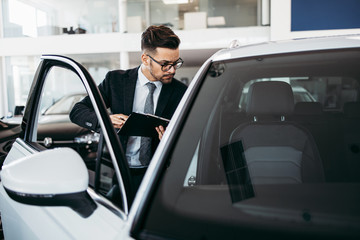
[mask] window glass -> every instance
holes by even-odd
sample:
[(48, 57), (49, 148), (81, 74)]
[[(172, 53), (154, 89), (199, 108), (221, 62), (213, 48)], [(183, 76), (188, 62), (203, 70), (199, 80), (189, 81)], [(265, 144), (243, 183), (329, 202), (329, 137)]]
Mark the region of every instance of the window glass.
[(118, 53), (97, 53), (95, 54), (74, 54), (66, 55), (69, 57), (80, 63), (87, 69), (94, 81), (98, 84), (104, 79), (108, 71), (116, 69), (118, 69), (120, 65), (120, 54)]
[(208, 27), (232, 27), (255, 26), (260, 25), (258, 22), (258, 8), (260, 8), (259, 1), (255, 0), (227, 0), (223, 1), (211, 0), (199, 0), (199, 11), (203, 11), (207, 13), (208, 21)]
[(3, 0), (3, 13), (4, 37), (35, 37), (51, 35), (68, 34), (76, 34), (97, 33), (114, 32), (118, 32), (118, 0), (97, 1), (93, 0), (70, 1), (42, 0)]
[[(84, 160), (89, 170), (91, 178), (94, 176), (96, 155), (99, 138), (99, 133), (94, 132), (76, 125), (70, 121), (69, 114), (75, 103), (79, 101), (87, 95), (86, 91), (78, 75), (68, 69), (56, 66), (51, 68), (46, 77), (42, 92), (38, 119), (37, 138), (37, 142), (46, 147), (47, 148), (68, 147), (72, 148), (78, 152)], [(90, 182), (94, 182), (92, 178)]]
[(98, 152), (97, 173), (95, 180), (95, 188), (98, 193), (105, 197), (113, 203), (118, 207), (123, 208), (122, 200), (121, 195), (120, 184), (117, 179), (113, 163), (111, 159), (111, 156), (106, 145), (107, 144), (103, 144), (103, 138), (99, 143), (100, 152)]
[[(5, 57), (5, 68), (8, 105), (8, 118), (13, 117), (15, 114), (14, 110), (16, 106), (25, 106), (31, 84), (33, 80), (37, 68), (40, 61), (40, 56), (14, 56), (12, 57)], [(68, 55), (73, 59), (82, 64), (89, 72), (98, 85), (104, 78), (107, 72), (111, 70), (119, 68), (119, 53), (99, 53), (97, 54), (84, 54)], [(21, 116), (11, 119), (17, 122), (21, 122)], [(53, 97), (52, 102), (60, 99)], [(55, 91), (55, 95), (60, 93)], [(56, 110), (59, 110), (58, 106)], [(66, 104), (62, 102), (61, 104)]]
[[(67, 102), (69, 98), (68, 96), (72, 96), (75, 94), (79, 95), (79, 97), (84, 96), (86, 92), (79, 77), (73, 72), (64, 68), (58, 67), (53, 67), (49, 72), (46, 77), (45, 85), (43, 89), (42, 96), (42, 103), (40, 108), (40, 112), (43, 113), (51, 106), (63, 99), (62, 103), (63, 102)], [(69, 107), (65, 110), (60, 108), (64, 108), (63, 104), (57, 104), (58, 110), (52, 110), (58, 112), (65, 112), (68, 114), (70, 113), (72, 106), (68, 104), (65, 104)]]
[(324, 110), (340, 110), (345, 102), (350, 102), (357, 101), (358, 97), (358, 92), (351, 88), (355, 87), (356, 89), (359, 83), (355, 79), (346, 77), (331, 77), (333, 76), (311, 77), (301, 76), (299, 77), (281, 77), (263, 78), (251, 80), (247, 83), (244, 86), (239, 105), (240, 109), (245, 110), (247, 95), (250, 84), (251, 86), (254, 82), (269, 81), (282, 81), (291, 85), (294, 97), (294, 103), (303, 102), (320, 102), (323, 106)]
[[(226, 236), (238, 236), (264, 234), (269, 228), (273, 232), (287, 230), (296, 234), (324, 233), (330, 236), (359, 234), (360, 210), (358, 204), (360, 181), (360, 165), (357, 160), (360, 147), (359, 111), (360, 107), (360, 51), (325, 52), (291, 55), (262, 57), (239, 61), (235, 60), (213, 63), (193, 104), (170, 158), (169, 164), (155, 197), (155, 202), (146, 221), (146, 230), (163, 236), (173, 236), (195, 239), (202, 237), (209, 239), (217, 239)], [(180, 223), (183, 229), (191, 228), (191, 235), (177, 230)]]
[[(184, 30), (214, 28), (223, 27), (233, 27), (256, 26), (260, 25), (260, 21), (259, 10), (261, 7), (258, 0), (226, 0), (222, 1), (212, 0), (129, 0), (125, 1), (113, 0), (79, 0), (75, 2), (51, 0), (2, 0), (2, 11), (4, 30), (4, 37), (34, 37), (65, 34), (81, 34), (98, 33), (119, 32), (119, 17), (126, 22), (126, 26), (127, 32), (142, 32), (149, 25), (154, 25), (162, 24), (167, 25), (174, 29)], [(119, 11), (123, 11), (125, 15), (119, 14)]]
[(119, 207), (123, 207), (117, 178), (114, 168), (111, 155), (108, 150), (108, 143), (104, 140), (100, 130), (98, 132), (78, 126), (70, 121), (69, 114), (75, 104), (88, 95), (81, 80), (78, 75), (69, 69), (57, 66), (52, 66), (46, 76), (39, 105), (39, 115), (37, 121), (37, 143), (48, 149), (63, 147), (68, 147), (73, 149), (78, 152), (83, 159), (89, 174), (89, 184), (95, 191), (103, 196)]
[(25, 106), (30, 87), (32, 82), (38, 65), (40, 60), (38, 57), (32, 56), (27, 57), (20, 56), (16, 57), (5, 57), (5, 71), (7, 91), (8, 104), (8, 108), (9, 116), (13, 116), (15, 113), (15, 106)]
[(146, 26), (155, 24), (156, 25), (163, 24), (175, 29), (183, 30), (225, 27), (233, 27), (254, 26), (261, 25), (258, 21), (259, 17), (258, 14), (259, 4), (257, 0), (226, 0), (224, 1), (210, 0), (128, 0), (126, 4), (127, 14), (127, 32), (142, 32)]
[(74, 105), (85, 97), (87, 95), (84, 93), (82, 94), (71, 94), (65, 97), (63, 97), (56, 101), (49, 107), (44, 111), (44, 114), (47, 115), (66, 114), (69, 114), (69, 109), (72, 109)]

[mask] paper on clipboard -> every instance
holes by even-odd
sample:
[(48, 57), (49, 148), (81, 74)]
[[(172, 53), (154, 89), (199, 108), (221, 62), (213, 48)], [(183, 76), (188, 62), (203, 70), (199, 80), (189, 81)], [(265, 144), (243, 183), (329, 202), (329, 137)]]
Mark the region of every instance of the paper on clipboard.
[(131, 113), (118, 133), (121, 135), (134, 136), (157, 137), (158, 135), (157, 130), (156, 132), (155, 127), (157, 127), (161, 125), (165, 128), (168, 124), (170, 120), (153, 115), (149, 114), (139, 113), (135, 112)]

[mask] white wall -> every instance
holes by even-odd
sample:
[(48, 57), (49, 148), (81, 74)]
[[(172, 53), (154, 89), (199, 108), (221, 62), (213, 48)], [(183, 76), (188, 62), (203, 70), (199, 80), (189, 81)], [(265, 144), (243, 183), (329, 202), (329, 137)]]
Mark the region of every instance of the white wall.
[[(55, 13), (56, 18), (53, 24), (58, 27), (68, 27), (73, 26), (74, 30), (80, 25), (81, 27), (86, 28), (90, 32), (96, 32), (98, 33), (107, 31), (111, 31), (111, 22), (117, 20), (117, 8), (118, 0), (97, 1), (91, 0), (62, 1), (62, 0), (32, 0), (33, 4), (38, 6), (41, 9)], [(115, 6), (112, 8), (109, 6)]]

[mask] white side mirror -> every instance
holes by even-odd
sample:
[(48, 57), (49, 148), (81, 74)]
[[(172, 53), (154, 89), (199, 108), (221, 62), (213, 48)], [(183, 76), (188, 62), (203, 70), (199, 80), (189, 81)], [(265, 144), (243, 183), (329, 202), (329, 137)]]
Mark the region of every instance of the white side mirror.
[(45, 206), (68, 206), (84, 217), (90, 216), (92, 212), (96, 209), (96, 205), (87, 193), (88, 182), (89, 178), (86, 166), (79, 154), (70, 148), (60, 148), (58, 149), (48, 150), (41, 152), (13, 161), (8, 164), (3, 165), (1, 173), (1, 181), (6, 191), (13, 200), (27, 204)]

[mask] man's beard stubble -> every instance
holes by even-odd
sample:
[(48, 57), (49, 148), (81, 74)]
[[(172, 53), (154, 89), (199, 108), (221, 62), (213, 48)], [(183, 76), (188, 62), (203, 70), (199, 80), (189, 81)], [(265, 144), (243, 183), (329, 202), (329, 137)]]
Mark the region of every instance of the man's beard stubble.
[[(163, 83), (163, 84), (167, 84), (171, 83), (173, 78), (175, 74), (176, 73), (172, 74), (165, 74), (160, 77), (155, 76), (152, 71), (152, 67), (150, 67), (149, 71), (152, 77), (157, 81), (159, 81)], [(164, 77), (168, 77), (171, 76), (171, 78), (168, 78), (164, 79)]]

